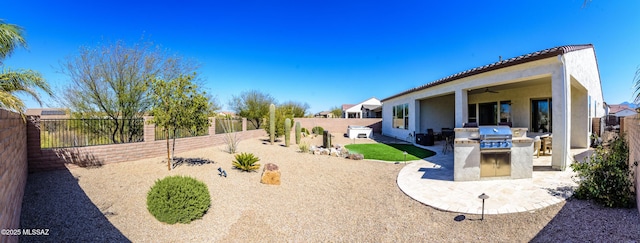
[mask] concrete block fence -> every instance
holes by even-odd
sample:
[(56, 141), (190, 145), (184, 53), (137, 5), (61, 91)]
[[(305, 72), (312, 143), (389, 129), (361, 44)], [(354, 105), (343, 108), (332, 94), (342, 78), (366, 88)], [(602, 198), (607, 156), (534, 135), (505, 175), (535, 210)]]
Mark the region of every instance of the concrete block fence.
[[(40, 149), (40, 140), (39, 117), (33, 116), (28, 119), (27, 129), (28, 143), (28, 164), (29, 172), (33, 172), (62, 169), (68, 166), (72, 167), (77, 166), (84, 167), (138, 160), (166, 155), (166, 140), (155, 140), (155, 125), (149, 122), (153, 117), (145, 117), (144, 134), (144, 141), (136, 143), (117, 144), (93, 146), (70, 148)], [(180, 138), (176, 140), (175, 152), (179, 153), (201, 148), (220, 145), (224, 144), (224, 134), (215, 134), (215, 119), (210, 118), (211, 125), (209, 128), (209, 135), (185, 138)], [(246, 119), (243, 119), (243, 131), (237, 132), (240, 140), (267, 135), (263, 129), (246, 131)]]
[[(11, 229), (18, 229), (20, 226), (20, 219), (21, 207), (28, 174), (27, 171), (27, 141), (26, 126), (22, 118), (19, 114), (2, 109), (0, 109), (0, 230)], [(0, 235), (0, 242), (18, 242), (18, 236), (10, 236)]]

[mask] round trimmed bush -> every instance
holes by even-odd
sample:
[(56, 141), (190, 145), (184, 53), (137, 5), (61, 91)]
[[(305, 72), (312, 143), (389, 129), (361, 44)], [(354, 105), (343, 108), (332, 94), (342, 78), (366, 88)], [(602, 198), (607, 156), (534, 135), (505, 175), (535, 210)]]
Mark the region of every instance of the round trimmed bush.
[(147, 198), (147, 207), (149, 212), (158, 220), (169, 224), (182, 223), (188, 223), (203, 216), (209, 208), (211, 203), (210, 196), (207, 186), (203, 183), (191, 177), (183, 176), (169, 176), (161, 180), (157, 180), (148, 193)]
[(318, 126), (312, 128), (312, 133), (315, 134), (319, 135), (323, 135), (324, 129), (322, 127)]

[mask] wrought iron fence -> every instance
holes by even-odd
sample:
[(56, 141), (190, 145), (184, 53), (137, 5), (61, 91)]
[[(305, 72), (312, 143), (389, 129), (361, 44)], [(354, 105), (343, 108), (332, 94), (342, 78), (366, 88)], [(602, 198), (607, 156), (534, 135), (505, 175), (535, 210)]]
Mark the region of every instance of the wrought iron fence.
[(141, 117), (137, 119), (40, 119), (40, 132), (41, 148), (54, 148), (77, 147), (125, 143), (143, 142), (144, 138), (143, 133), (144, 121)]
[[(256, 125), (253, 124), (255, 123), (248, 120), (247, 121), (247, 131), (252, 130), (261, 129), (261, 128), (256, 126)], [(263, 122), (262, 124), (264, 124)]]
[[(175, 137), (176, 138), (182, 138), (200, 136), (204, 136), (209, 135), (208, 128), (208, 127), (199, 128), (193, 127), (195, 128), (185, 129), (177, 129), (174, 135), (174, 131), (168, 131), (170, 140), (171, 139)], [(155, 129), (155, 140), (164, 140), (167, 138), (167, 134), (164, 130), (163, 127), (156, 126)]]
[(239, 119), (238, 119), (216, 118), (215, 127), (216, 134), (221, 134), (231, 132), (237, 132), (242, 131), (242, 121), (243, 120)]

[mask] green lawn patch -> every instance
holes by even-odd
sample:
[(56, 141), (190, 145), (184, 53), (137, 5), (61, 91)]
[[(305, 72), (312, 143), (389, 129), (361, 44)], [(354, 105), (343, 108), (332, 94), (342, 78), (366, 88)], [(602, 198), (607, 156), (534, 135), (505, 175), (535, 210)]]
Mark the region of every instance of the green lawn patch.
[(412, 145), (406, 144), (384, 144), (378, 143), (376, 144), (352, 144), (344, 146), (349, 150), (350, 153), (356, 153), (363, 154), (365, 159), (370, 159), (388, 161), (398, 161), (402, 162), (405, 158), (403, 152), (403, 151), (407, 151), (406, 160), (408, 161), (417, 160), (421, 159), (435, 155), (435, 152), (428, 150), (423, 149)]

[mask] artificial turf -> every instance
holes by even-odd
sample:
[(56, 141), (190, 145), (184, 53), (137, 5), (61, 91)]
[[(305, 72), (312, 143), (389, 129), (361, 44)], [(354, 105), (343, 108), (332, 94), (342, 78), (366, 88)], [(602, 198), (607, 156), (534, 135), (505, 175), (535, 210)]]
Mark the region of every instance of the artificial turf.
[(375, 144), (352, 144), (344, 146), (349, 150), (350, 153), (356, 153), (363, 154), (365, 159), (370, 159), (387, 161), (402, 162), (405, 160), (405, 156), (403, 152), (406, 151), (407, 153), (406, 157), (406, 161), (418, 160), (435, 155), (435, 152), (428, 150), (423, 149), (412, 145), (406, 144), (386, 144), (379, 143)]

